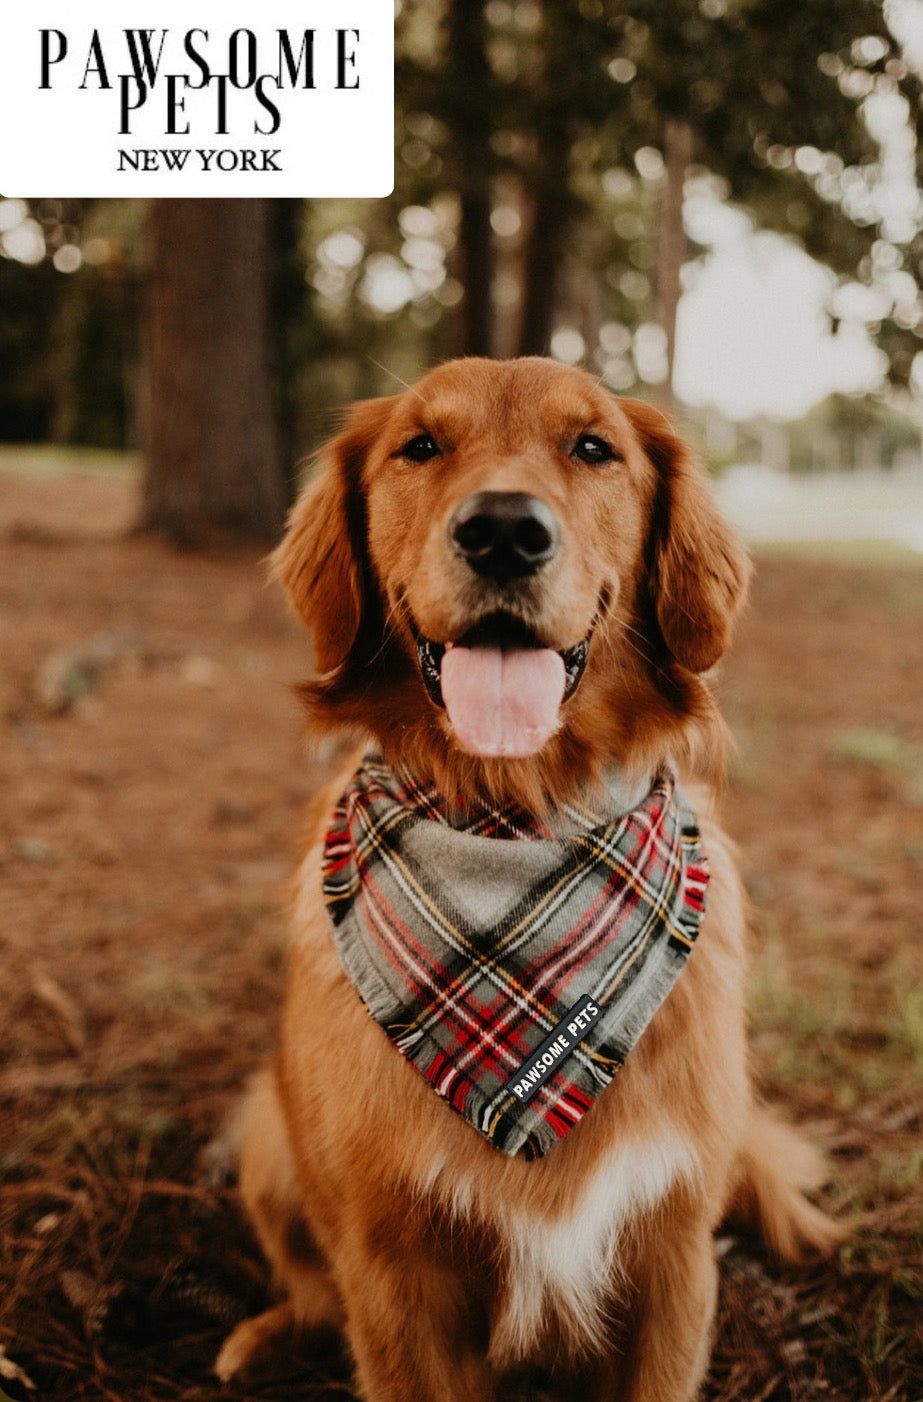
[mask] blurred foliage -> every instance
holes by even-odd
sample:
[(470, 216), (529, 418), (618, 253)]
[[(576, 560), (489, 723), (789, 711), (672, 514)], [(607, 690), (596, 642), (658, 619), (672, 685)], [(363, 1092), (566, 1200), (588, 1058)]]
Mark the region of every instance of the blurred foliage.
[(0, 438), (7, 441), (50, 441), (118, 448), (133, 440), (139, 349), (140, 295), (143, 263), (142, 212), (140, 202), (40, 199), (28, 201), (7, 200), (0, 203), (0, 250), (6, 256), (0, 257)]
[[(657, 324), (658, 217), (664, 194), (663, 131), (667, 118), (687, 123), (693, 132), (695, 189), (742, 206), (754, 222), (796, 240), (842, 278), (875, 287), (873, 332), (888, 355), (893, 382), (906, 383), (923, 334), (923, 247), (919, 203), (895, 211), (882, 196), (884, 158), (867, 119), (875, 101), (905, 118), (907, 163), (921, 161), (912, 134), (923, 132), (919, 78), (906, 64), (875, 0), (632, 0), (401, 0), (397, 21), (396, 191), (387, 201), (278, 202), (272, 257), (276, 399), (289, 456), (308, 448), (329, 429), (325, 408), (363, 394), (386, 392), (436, 358), (473, 349), (504, 355), (541, 350), (591, 366), (617, 391), (664, 381), (664, 332)], [(0, 438), (110, 444), (137, 441), (137, 379), (146, 265), (141, 202), (46, 200), (0, 202)]]
[(803, 473), (834, 467), (851, 471), (864, 468), (881, 467), (890, 470), (904, 463), (919, 460), (919, 427), (913, 419), (894, 406), (866, 397), (860, 398), (834, 394), (815, 407), (801, 420), (791, 426), (788, 438), (791, 468), (794, 472)]

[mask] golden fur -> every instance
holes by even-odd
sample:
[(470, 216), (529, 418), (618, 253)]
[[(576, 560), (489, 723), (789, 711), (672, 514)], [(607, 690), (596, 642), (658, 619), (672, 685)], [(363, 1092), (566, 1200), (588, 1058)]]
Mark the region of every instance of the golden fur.
[[(311, 808), (294, 909), (295, 939), (277, 1063), (256, 1082), (245, 1108), (240, 1190), (286, 1300), (230, 1335), (216, 1367), (227, 1378), (285, 1327), (342, 1326), (367, 1402), (489, 1402), (505, 1369), (535, 1364), (561, 1397), (614, 1402), (687, 1402), (696, 1395), (708, 1361), (716, 1296), (715, 1229), (730, 1213), (758, 1229), (785, 1260), (832, 1248), (841, 1233), (802, 1193), (823, 1176), (818, 1158), (795, 1134), (753, 1105), (747, 1074), (744, 1003), (746, 942), (743, 900), (732, 847), (715, 822), (708, 788), (691, 789), (712, 871), (706, 919), (689, 965), (620, 1074), (576, 1130), (535, 1163), (506, 1157), (451, 1112), (383, 1037), (345, 977), (328, 933), (320, 886), (319, 847), (331, 811), (355, 762), (356, 754)], [(749, 575), (747, 556), (713, 505), (706, 477), (664, 416), (645, 404), (612, 398), (581, 371), (532, 360), (449, 362), (402, 395), (357, 405), (296, 509), (275, 560), (277, 574), (312, 633), (319, 678), (303, 688), (314, 733), (344, 727), (372, 734), (385, 753), (454, 792), (482, 792), (541, 808), (593, 783), (606, 767), (647, 774), (668, 754), (715, 774), (722, 752), (722, 726), (703, 674), (724, 654)], [(517, 594), (516, 608), (552, 648), (570, 648), (596, 622), (586, 674), (541, 753), (530, 759), (483, 759), (461, 752), (443, 713), (427, 698), (417, 667), (413, 630), (450, 641), (464, 631), (487, 589), (447, 547), (446, 523), (460, 501), (483, 488), (539, 494), (562, 521), (562, 548)], [(614, 445), (614, 460), (594, 467), (576, 459), (573, 441), (589, 432)], [(408, 462), (401, 446), (425, 432), (440, 446), (433, 462)]]

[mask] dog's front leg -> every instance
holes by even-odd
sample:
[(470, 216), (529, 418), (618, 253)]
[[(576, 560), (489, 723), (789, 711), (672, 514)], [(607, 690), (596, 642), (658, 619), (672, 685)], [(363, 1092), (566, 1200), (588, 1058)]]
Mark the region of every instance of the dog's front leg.
[(346, 1304), (346, 1336), (354, 1358), (362, 1397), (368, 1402), (488, 1402), (493, 1395), (493, 1377), (485, 1357), (485, 1326), (479, 1320), (481, 1310), (458, 1277), (430, 1262), (375, 1258), (355, 1261), (347, 1272), (339, 1273)]
[(704, 1221), (686, 1222), (673, 1218), (653, 1234), (639, 1262), (635, 1278), (637, 1289), (626, 1335), (626, 1351), (621, 1361), (620, 1386), (602, 1395), (605, 1402), (692, 1402), (697, 1396), (709, 1362), (717, 1294), (717, 1270), (712, 1233)]

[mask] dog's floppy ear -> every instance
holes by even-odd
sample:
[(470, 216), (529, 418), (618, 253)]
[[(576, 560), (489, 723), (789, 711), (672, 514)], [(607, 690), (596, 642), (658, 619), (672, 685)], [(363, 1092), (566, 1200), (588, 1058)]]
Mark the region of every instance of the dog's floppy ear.
[(658, 409), (641, 401), (620, 401), (658, 475), (649, 566), (649, 581), (657, 622), (669, 652), (685, 669), (700, 674), (715, 664), (729, 646), (732, 621), (746, 596), (751, 570), (749, 558), (740, 540), (719, 514), (707, 475), (667, 418)]
[(317, 669), (321, 674), (335, 671), (346, 659), (359, 633), (368, 587), (365, 513), (359, 478), (366, 453), (383, 426), (393, 402), (388, 398), (360, 402), (352, 408), (345, 429), (322, 450), (318, 474), (298, 499), (290, 515), (285, 536), (271, 558), (272, 570), (284, 587), (292, 606), (311, 631)]

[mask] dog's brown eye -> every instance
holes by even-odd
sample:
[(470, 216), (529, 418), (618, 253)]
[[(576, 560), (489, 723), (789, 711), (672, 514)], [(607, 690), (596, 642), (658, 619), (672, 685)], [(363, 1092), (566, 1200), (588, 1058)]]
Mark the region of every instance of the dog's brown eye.
[(583, 434), (576, 440), (572, 455), (589, 464), (598, 464), (616, 460), (620, 457), (610, 445), (600, 437), (593, 435)]
[(434, 439), (428, 434), (421, 434), (406, 442), (397, 455), (418, 463), (423, 463), (438, 455), (440, 451)]

